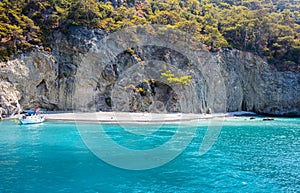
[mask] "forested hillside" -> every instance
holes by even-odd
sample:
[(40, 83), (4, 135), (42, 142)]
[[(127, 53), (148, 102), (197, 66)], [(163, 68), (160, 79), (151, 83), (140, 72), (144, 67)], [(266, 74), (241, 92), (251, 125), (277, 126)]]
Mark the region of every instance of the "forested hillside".
[(274, 65), (282, 70), (300, 70), (300, 0), (129, 0), (125, 1), (121, 0), (102, 1), (94, 0), (0, 0), (0, 60), (5, 61), (18, 53), (37, 47), (41, 49), (51, 50), (49, 36), (52, 30), (60, 30), (67, 33), (69, 25), (82, 25), (88, 28), (99, 28), (108, 31), (116, 31), (129, 26), (148, 24), (161, 24), (171, 28), (177, 28), (186, 31), (202, 42), (212, 51), (216, 51), (222, 47), (231, 48), (252, 52), (268, 59), (269, 63)]

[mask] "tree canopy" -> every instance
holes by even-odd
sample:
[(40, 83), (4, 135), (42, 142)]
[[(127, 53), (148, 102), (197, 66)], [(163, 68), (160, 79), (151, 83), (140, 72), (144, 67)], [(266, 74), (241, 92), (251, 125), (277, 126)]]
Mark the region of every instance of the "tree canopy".
[(65, 30), (71, 25), (80, 25), (89, 28), (99, 28), (108, 31), (116, 31), (129, 26), (149, 24), (160, 24), (186, 31), (203, 43), (212, 51), (216, 51), (222, 48), (232, 48), (252, 52), (266, 58), (271, 63), (282, 69), (299, 69), (300, 61), (300, 0), (127, 0), (123, 1), (75, 0), (45, 0), (41, 1), (33, 0), (0, 0), (0, 60), (6, 60), (17, 53), (37, 46), (41, 48), (49, 48), (49, 34), (54, 30)]

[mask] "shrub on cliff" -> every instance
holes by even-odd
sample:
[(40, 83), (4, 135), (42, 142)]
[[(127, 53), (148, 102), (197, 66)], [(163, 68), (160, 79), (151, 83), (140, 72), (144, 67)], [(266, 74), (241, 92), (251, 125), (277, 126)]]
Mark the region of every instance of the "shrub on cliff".
[(287, 67), (298, 66), (300, 59), (299, 44), (300, 36), (300, 0), (289, 1), (277, 0), (270, 1), (250, 0), (223, 0), (219, 1), (211, 0), (151, 0), (147, 1), (137, 0), (131, 1), (127, 0), (121, 4), (95, 0), (51, 0), (47, 1), (25, 0), (4, 0), (0, 2), (0, 60), (8, 60), (10, 55), (16, 54), (20, 50), (25, 50), (34, 45), (50, 46), (50, 42), (49, 38), (52, 30), (62, 30), (67, 31), (69, 25), (81, 25), (90, 28), (99, 28), (109, 31), (116, 31), (129, 26), (149, 24), (160, 24), (180, 29), (192, 34), (197, 39), (206, 45), (211, 51), (215, 51), (223, 47), (235, 48), (241, 50), (253, 52), (267, 58), (271, 62), (279, 66)]

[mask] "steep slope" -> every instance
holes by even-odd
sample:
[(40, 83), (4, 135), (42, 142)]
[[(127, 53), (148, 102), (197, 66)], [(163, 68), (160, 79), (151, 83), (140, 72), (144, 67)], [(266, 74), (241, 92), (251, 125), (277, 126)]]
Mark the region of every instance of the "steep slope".
[(2, 0), (0, 4), (0, 60), (5, 61), (17, 54), (38, 47), (42, 50), (51, 51), (51, 33), (58, 29), (67, 33), (70, 25), (84, 26), (90, 29), (101, 29), (110, 32), (117, 31), (130, 26), (156, 24), (170, 26), (190, 33), (207, 46), (210, 51), (217, 51), (222, 48), (233, 48), (251, 52), (267, 59), (269, 64), (275, 65), (279, 70), (287, 70), (298, 71), (300, 58), (300, 15), (299, 0), (284, 1), (280, 0), (220, 0), (162, 0), (113, 0), (109, 1), (89, 0), (55, 0), (49, 1), (21, 0)]
[[(125, 31), (109, 34), (101, 30), (91, 30), (81, 27), (75, 27), (70, 29), (68, 36), (58, 30), (52, 37), (52, 52), (41, 52), (37, 50), (19, 56), (15, 59), (5, 63), (1, 63), (0, 74), (1, 85), (0, 90), (0, 101), (3, 114), (9, 114), (16, 108), (16, 99), (25, 109), (37, 105), (49, 110), (113, 111), (183, 112), (200, 113), (234, 111), (244, 110), (277, 115), (300, 115), (300, 72), (279, 71), (257, 55), (236, 50), (225, 49), (212, 53), (204, 46), (193, 47), (191, 42), (186, 41), (187, 45), (178, 44), (179, 39), (175, 37), (176, 33), (169, 33), (159, 36), (159, 28), (153, 31)], [(173, 74), (173, 79), (167, 79), (161, 75), (169, 69)], [(187, 85), (182, 81), (185, 76), (190, 76), (191, 78)]]

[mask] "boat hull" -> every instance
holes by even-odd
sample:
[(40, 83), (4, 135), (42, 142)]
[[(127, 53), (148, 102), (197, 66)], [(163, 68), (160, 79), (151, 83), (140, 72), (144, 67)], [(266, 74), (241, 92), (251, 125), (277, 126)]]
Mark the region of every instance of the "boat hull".
[(40, 115), (35, 115), (33, 116), (26, 116), (19, 119), (19, 124), (36, 124), (44, 122), (45, 118), (44, 116)]

